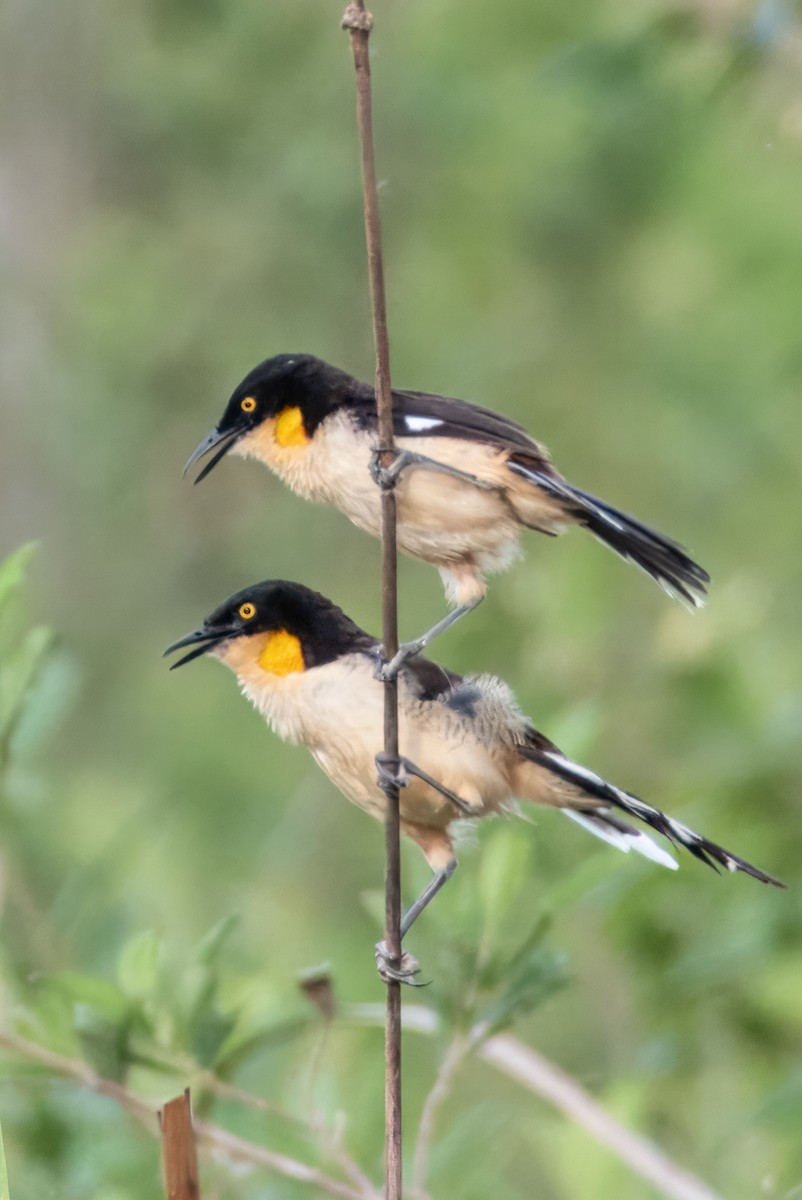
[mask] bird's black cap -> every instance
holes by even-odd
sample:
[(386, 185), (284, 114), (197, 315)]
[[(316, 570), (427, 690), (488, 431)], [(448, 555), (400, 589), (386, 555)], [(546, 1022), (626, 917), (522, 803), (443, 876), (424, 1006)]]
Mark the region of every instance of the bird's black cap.
[(192, 647), (191, 651), (172, 665), (171, 669), (181, 666), (224, 642), (261, 633), (285, 631), (298, 639), (306, 668), (322, 665), (354, 650), (373, 653), (378, 643), (326, 597), (300, 584), (281, 580), (268, 580), (244, 589), (229, 598), (206, 619), (201, 627), (172, 644), (164, 653), (169, 654), (181, 648)]
[(334, 410), (365, 390), (366, 386), (345, 372), (313, 356), (304, 354), (281, 354), (264, 361), (247, 375), (233, 392), (217, 426), (198, 446), (185, 465), (184, 472), (213, 450), (218, 450), (204, 466), (194, 482), (200, 482), (239, 439), (258, 427), (265, 419), (274, 418), (287, 409), (297, 408), (300, 412), (306, 437), (311, 438), (320, 422)]

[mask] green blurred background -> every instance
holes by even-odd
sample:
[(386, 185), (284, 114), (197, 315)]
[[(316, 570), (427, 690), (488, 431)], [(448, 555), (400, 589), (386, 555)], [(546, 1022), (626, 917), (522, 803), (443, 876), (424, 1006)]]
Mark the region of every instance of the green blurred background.
[[(800, 904), (800, 381), (802, 365), (802, 17), (796, 4), (512, 1), (502, 6), (444, 0), (377, 1), (373, 51), (377, 135), (395, 383), (458, 395), (508, 412), (548, 444), (566, 476), (684, 542), (714, 577), (709, 608), (691, 616), (586, 536), (527, 540), (525, 560), (493, 584), (487, 604), (436, 645), (433, 655), (457, 670), (491, 669), (508, 678), (531, 717), (568, 752), (789, 882), (785, 894), (710, 872), (686, 856), (675, 876), (602, 846), (554, 814), (479, 830), (462, 850), (460, 872), (411, 939), (432, 985), (414, 1001), (443, 1011), (481, 938), (522, 939), (545, 913), (553, 921), (543, 953), (567, 957), (569, 986), (518, 1019), (515, 1031), (727, 1198), (802, 1196), (802, 908)], [(368, 378), (373, 370), (349, 48), (336, 3), (240, 0), (111, 0), (103, 5), (7, 0), (0, 17), (0, 268), (2, 554), (35, 538), (40, 546), (3, 611), (4, 735), (2, 1001), (6, 1024), (164, 1100), (187, 1081), (180, 1069), (145, 1070), (143, 1046), (187, 1054), (275, 1101), (304, 1112), (319, 1031), (294, 983), (300, 969), (328, 960), (341, 1002), (382, 1000), (373, 962), (383, 865), (382, 830), (336, 794), (302, 750), (279, 744), (211, 661), (170, 676), (160, 652), (233, 591), (265, 576), (298, 579), (329, 594), (364, 626), (379, 631), (379, 548), (334, 512), (307, 508), (255, 463), (225, 462), (196, 490), (180, 468), (244, 373), (273, 352), (310, 351)], [(586, 1136), (482, 1064), (471, 1063), (441, 1117), (430, 1179), (432, 1196), (617, 1200), (656, 1195)], [(7, 1058), (0, 1069), (0, 1100), (13, 1197), (159, 1197), (157, 1148), (113, 1106)], [(373, 1177), (381, 1174), (381, 1031), (335, 1025), (315, 1087), (321, 1111), (346, 1110), (349, 1146)], [(414, 635), (444, 612), (437, 573), (407, 560), (401, 564), (401, 635)], [(213, 1117), (257, 1140), (308, 1157), (290, 1128), (207, 1101)], [(410, 1035), (405, 1051), (409, 1136), (433, 1075), (433, 1044)], [(257, 1173), (234, 1178), (216, 1167), (215, 1196), (306, 1197), (310, 1190)], [(488, 926), (486, 853), (505, 884), (508, 858), (527, 867)], [(428, 874), (414, 847), (405, 848), (405, 890), (410, 896)], [(244, 1044), (223, 1063), (220, 1047), (234, 1029)], [(220, 946), (202, 939), (233, 913)]]

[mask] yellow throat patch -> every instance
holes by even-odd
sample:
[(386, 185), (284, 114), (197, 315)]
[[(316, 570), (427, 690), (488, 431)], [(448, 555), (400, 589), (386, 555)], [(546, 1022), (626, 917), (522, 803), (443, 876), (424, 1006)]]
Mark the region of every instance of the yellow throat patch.
[(258, 659), (259, 664), (266, 672), (279, 676), (285, 676), (291, 673), (305, 671), (305, 665), (299, 639), (285, 630), (279, 630), (269, 635), (267, 642)]
[(299, 407), (287, 407), (281, 411), (276, 419), (275, 430), (275, 440), (281, 447), (296, 447), (306, 445), (310, 440), (304, 428), (303, 417)]

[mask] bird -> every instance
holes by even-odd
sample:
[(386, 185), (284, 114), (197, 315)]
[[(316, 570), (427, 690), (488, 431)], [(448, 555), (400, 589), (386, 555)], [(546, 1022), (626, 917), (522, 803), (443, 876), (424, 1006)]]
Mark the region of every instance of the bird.
[(379, 538), (382, 530), (380, 484), (396, 483), (397, 545), (401, 552), (434, 565), (439, 570), (452, 611), (417, 640), (406, 644), (391, 665), (396, 668), (481, 602), (487, 592), (486, 575), (507, 568), (518, 555), (521, 530), (529, 528), (554, 537), (572, 524), (584, 527), (623, 558), (643, 569), (668, 593), (692, 608), (703, 605), (710, 576), (680, 545), (569, 482), (553, 467), (547, 450), (512, 419), (453, 397), (394, 389), (392, 399), (396, 459), (387, 473), (378, 464), (379, 435), (374, 387), (309, 354), (279, 354), (261, 363), (235, 388), (216, 427), (200, 443), (184, 467), (185, 473), (204, 456), (211, 455), (195, 479), (199, 483), (227, 453), (259, 459), (300, 497), (339, 508), (357, 527)]
[[(269, 579), (232, 595), (195, 629), (169, 647), (164, 655), (187, 649), (171, 670), (209, 653), (235, 672), (241, 690), (282, 740), (306, 746), (319, 766), (345, 796), (374, 818), (385, 819), (387, 774), (400, 785), (400, 832), (417, 844), (433, 872), (432, 881), (402, 917), (402, 937), (456, 869), (453, 822), (515, 811), (520, 800), (557, 808), (588, 831), (624, 851), (634, 850), (665, 867), (677, 869), (677, 860), (632, 821), (640, 823), (713, 868), (745, 873), (764, 883), (782, 888), (780, 881), (571, 759), (524, 717), (508, 685), (490, 674), (458, 675), (419, 655), (404, 662), (398, 673), (399, 766), (389, 765), (382, 759), (384, 686), (375, 673), (382, 645), (321, 594), (295, 582)], [(409, 979), (418, 969), (411, 955), (395, 965), (380, 942), (376, 953), (383, 978)]]

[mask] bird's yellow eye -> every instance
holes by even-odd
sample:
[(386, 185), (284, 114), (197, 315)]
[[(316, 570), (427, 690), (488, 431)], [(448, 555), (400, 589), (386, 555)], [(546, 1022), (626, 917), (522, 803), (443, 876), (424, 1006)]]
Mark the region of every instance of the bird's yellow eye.
[(239, 614), (242, 619), (249, 620), (255, 616), (256, 610), (255, 606), (251, 602), (247, 602), (239, 607)]
[(241, 402), (241, 410), (246, 413), (252, 413), (256, 408), (256, 402), (255, 398), (251, 396), (246, 396)]

